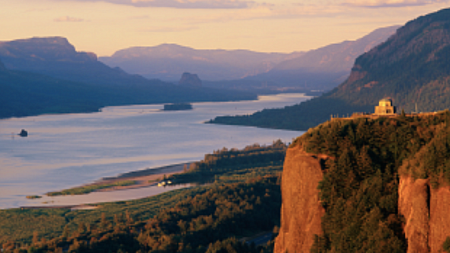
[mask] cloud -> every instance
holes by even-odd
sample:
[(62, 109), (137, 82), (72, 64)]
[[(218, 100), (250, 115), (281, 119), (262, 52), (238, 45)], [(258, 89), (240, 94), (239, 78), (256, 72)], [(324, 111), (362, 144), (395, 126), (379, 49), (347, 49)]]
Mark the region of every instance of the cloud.
[(67, 16), (62, 16), (64, 17), (55, 18), (54, 21), (57, 22), (82, 22), (86, 20), (79, 18), (78, 18)]
[(338, 15), (344, 12), (345, 8), (343, 6), (335, 5), (326, 5), (328, 6), (298, 4), (283, 6), (279, 6), (268, 4), (257, 4), (259, 5), (254, 5), (250, 8), (237, 10), (230, 13), (215, 13), (200, 15), (189, 17), (183, 17), (170, 19), (171, 22), (180, 22), (184, 24), (197, 25), (215, 23), (224, 23), (234, 21), (242, 21), (264, 19), (264, 20), (273, 19), (293, 19), (313, 17), (330, 17)]
[(243, 0), (74, 0), (72, 1), (91, 2), (106, 2), (116, 4), (128, 5), (138, 7), (167, 7), (172, 8), (195, 9), (238, 9), (247, 8), (253, 4), (253, 1)]
[(346, 0), (343, 5), (349, 5), (363, 7), (375, 8), (392, 7), (397, 7), (418, 6), (429, 5), (431, 4), (448, 2), (448, 0)]

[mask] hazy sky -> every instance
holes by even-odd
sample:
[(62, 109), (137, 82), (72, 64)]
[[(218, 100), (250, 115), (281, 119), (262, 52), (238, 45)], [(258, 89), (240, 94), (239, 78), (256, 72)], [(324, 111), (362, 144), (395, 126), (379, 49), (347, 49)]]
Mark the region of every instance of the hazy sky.
[(31, 37), (62, 36), (68, 38), (78, 51), (90, 51), (102, 56), (110, 55), (117, 50), (133, 46), (154, 46), (164, 43), (174, 43), (199, 49), (247, 49), (266, 52), (288, 52), (309, 50), (333, 43), (359, 38), (377, 28), (397, 24), (402, 25), (409, 20), (450, 6), (450, 0), (228, 0), (0, 0), (0, 40), (4, 41)]

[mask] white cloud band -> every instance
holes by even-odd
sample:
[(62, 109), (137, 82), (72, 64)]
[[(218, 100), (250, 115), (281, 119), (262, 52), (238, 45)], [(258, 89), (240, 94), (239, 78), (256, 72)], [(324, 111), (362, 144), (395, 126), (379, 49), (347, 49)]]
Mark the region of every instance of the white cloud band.
[(72, 1), (89, 2), (106, 2), (115, 4), (128, 5), (138, 7), (164, 7), (175, 8), (198, 9), (234, 9), (247, 8), (254, 2), (245, 0), (74, 0)]
[(381, 8), (384, 7), (398, 7), (415, 6), (419, 6), (432, 4), (437, 3), (447, 2), (447, 0), (346, 0), (343, 4), (349, 5), (365, 7)]

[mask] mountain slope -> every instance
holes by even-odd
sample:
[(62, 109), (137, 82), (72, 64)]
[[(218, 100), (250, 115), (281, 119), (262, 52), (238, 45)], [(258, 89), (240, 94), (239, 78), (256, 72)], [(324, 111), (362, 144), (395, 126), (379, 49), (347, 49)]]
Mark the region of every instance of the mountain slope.
[(354, 41), (345, 41), (341, 43), (329, 45), (318, 49), (309, 51), (299, 57), (281, 62), (268, 72), (254, 77), (254, 79), (261, 79), (270, 81), (281, 82), (288, 86), (306, 86), (304, 88), (330, 90), (346, 79), (356, 58), (360, 55), (370, 50), (376, 46), (386, 41), (400, 26), (391, 26), (377, 29), (365, 36)]
[(396, 36), (391, 37), (388, 41), (368, 53), (363, 55), (356, 60), (350, 76), (330, 97), (344, 99), (356, 105), (363, 105), (374, 104), (378, 98), (385, 96), (391, 97), (398, 106), (408, 111), (412, 111), (416, 102), (420, 111), (433, 111), (448, 108), (450, 104), (448, 98), (450, 94), (450, 9), (445, 9), (435, 13), (421, 17), (408, 23), (397, 32)]
[(57, 113), (80, 112), (97, 111), (104, 102), (100, 98), (106, 95), (99, 89), (94, 89), (88, 85), (84, 84), (61, 80), (56, 79), (38, 74), (6, 70), (1, 68), (2, 65), (0, 61), (0, 98), (0, 118), (26, 116), (47, 113)]
[(135, 86), (128, 87), (114, 86), (107, 88), (98, 85), (64, 80), (34, 73), (18, 71), (11, 71), (3, 68), (0, 61), (0, 118), (17, 117), (36, 115), (48, 113), (65, 113), (94, 112), (105, 106), (139, 104), (164, 103), (170, 102), (209, 101), (224, 101), (248, 99), (253, 99), (256, 97), (251, 94), (240, 93), (210, 89), (191, 89), (174, 87), (170, 92), (165, 94), (159, 90), (149, 85), (136, 88)]
[(255, 99), (256, 95), (250, 93), (226, 91), (208, 88), (194, 88), (177, 86), (157, 80), (149, 80), (137, 75), (131, 75), (118, 68), (113, 69), (98, 61), (93, 53), (76, 52), (74, 47), (64, 38), (56, 37), (50, 38), (36, 38), (0, 43), (0, 60), (4, 63), (0, 65), (0, 86), (2, 90), (2, 94), (0, 118), (16, 116), (26, 116), (47, 113), (79, 112), (96, 111), (101, 107), (115, 105), (185, 102), (208, 101), (224, 101), (250, 99)]
[(118, 66), (131, 73), (139, 74), (149, 78), (157, 78), (171, 81), (178, 80), (181, 74), (185, 72), (197, 73), (202, 79), (215, 81), (219, 80), (238, 79), (251, 75), (255, 75), (267, 71), (277, 64), (287, 59), (300, 55), (301, 53), (284, 54), (280, 53), (266, 53), (254, 52), (246, 50), (199, 50), (174, 44), (163, 44), (155, 47), (134, 47), (118, 51), (110, 57), (100, 57), (100, 61), (112, 67)]
[(355, 59), (362, 54), (369, 51), (376, 46), (386, 41), (401, 26), (391, 26), (389, 27), (379, 28), (361, 38), (354, 41), (345, 41), (341, 43), (331, 45), (307, 52), (300, 57), (282, 62), (276, 66), (271, 71), (293, 70), (300, 69), (304, 69), (315, 72), (336, 72), (349, 71), (354, 63)]
[(450, 108), (450, 9), (443, 10), (421, 17), (409, 22), (399, 30), (384, 43), (357, 58), (349, 78), (335, 89), (322, 96), (300, 104), (282, 109), (265, 110), (250, 116), (226, 117), (219, 117), (211, 122), (216, 123), (258, 126), (262, 127), (304, 130), (327, 120), (332, 115), (344, 115), (356, 112), (372, 112), (379, 100), (385, 97), (390, 97), (398, 108), (403, 109), (407, 112), (414, 111), (416, 102), (420, 111), (434, 111)]

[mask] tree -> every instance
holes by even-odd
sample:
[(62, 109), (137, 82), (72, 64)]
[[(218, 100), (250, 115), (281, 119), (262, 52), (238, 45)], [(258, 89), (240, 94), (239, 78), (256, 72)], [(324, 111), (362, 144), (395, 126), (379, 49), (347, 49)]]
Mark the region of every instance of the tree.
[(67, 238), (68, 237), (70, 232), (68, 224), (66, 224), (63, 230), (62, 236), (63, 238)]
[(448, 236), (444, 242), (443, 245), (443, 250), (446, 252), (450, 253), (450, 236)]
[(39, 241), (38, 232), (36, 231), (33, 232), (32, 244), (36, 246), (37, 244), (38, 246)]
[(78, 225), (78, 232), (81, 234), (86, 232), (86, 228), (84, 222), (80, 222)]

